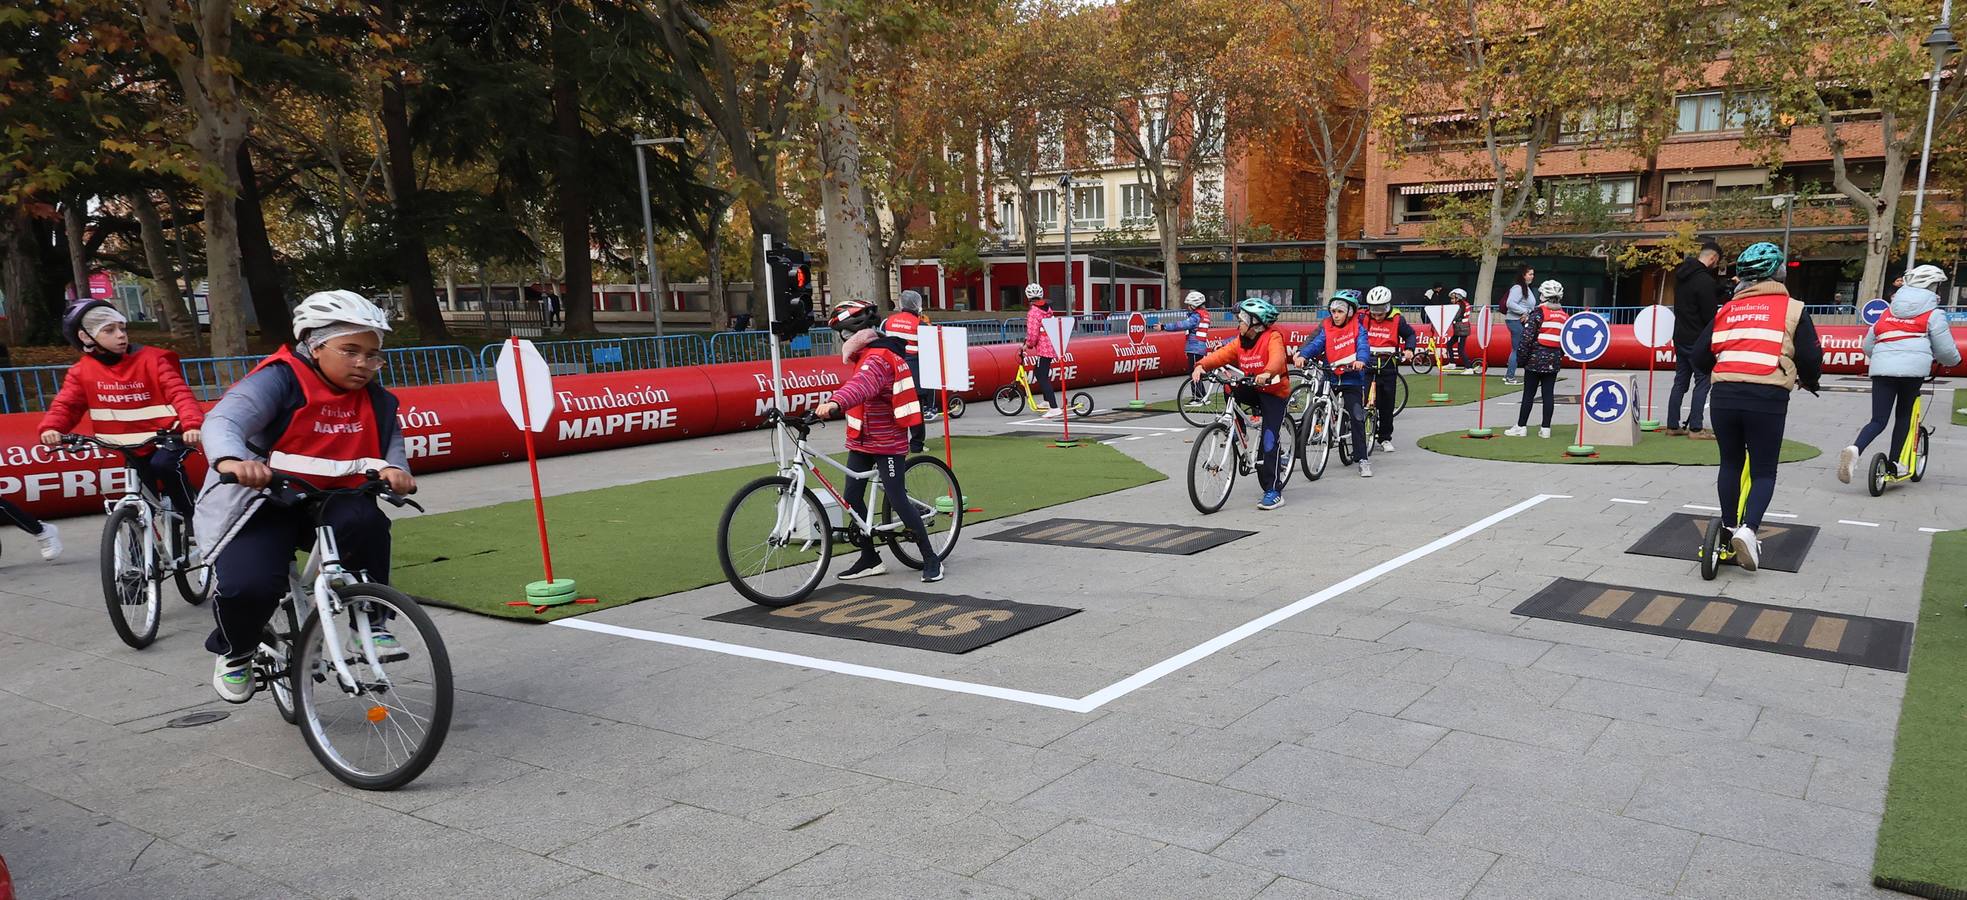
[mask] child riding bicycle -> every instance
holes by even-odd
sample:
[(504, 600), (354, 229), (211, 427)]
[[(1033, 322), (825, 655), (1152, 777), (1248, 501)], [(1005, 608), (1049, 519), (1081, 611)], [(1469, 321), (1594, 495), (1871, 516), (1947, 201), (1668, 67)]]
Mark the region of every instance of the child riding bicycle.
[[(1194, 368), (1208, 351), (1210, 316), (1205, 307), (1207, 297), (1198, 291), (1189, 291), (1183, 302), (1187, 314), (1181, 319), (1162, 323), (1159, 329), (1164, 332), (1186, 332), (1184, 348), (1190, 370)], [(1204, 401), (1204, 388), (1200, 382), (1192, 382), (1188, 404), (1199, 405)]]
[(1365, 320), (1356, 315), (1361, 299), (1358, 290), (1343, 289), (1334, 293), (1328, 304), (1328, 316), (1297, 352), (1292, 362), (1302, 367), (1308, 359), (1322, 356), (1336, 376), (1335, 391), (1342, 398), (1352, 430), (1353, 458), (1358, 461), (1359, 475), (1371, 478), (1370, 452), (1372, 436), (1367, 434), (1364, 398), (1371, 376), (1364, 361), (1370, 346)]
[(1232, 388), (1235, 402), (1259, 410), (1261, 421), (1258, 466), (1259, 483), (1264, 492), (1257, 509), (1270, 510), (1282, 506), (1281, 485), (1288, 472), (1280, 472), (1280, 429), (1287, 410), (1291, 386), (1287, 377), (1287, 343), (1282, 333), (1271, 328), (1280, 315), (1274, 304), (1260, 298), (1250, 298), (1242, 301), (1237, 310), (1238, 339), (1230, 342), (1203, 357), (1191, 371), (1191, 383), (1199, 383), (1205, 373), (1232, 364), (1253, 379), (1255, 386), (1237, 385)]
[[(862, 300), (846, 300), (835, 306), (827, 321), (841, 339), (843, 361), (859, 364), (856, 373), (813, 410), (816, 417), (825, 418), (842, 409), (846, 410), (848, 468), (855, 472), (876, 471), (886, 498), (907, 498), (902, 469), (909, 446), (909, 430), (921, 422), (920, 406), (912, 375), (903, 357), (902, 341), (878, 331), (875, 304)], [(914, 504), (905, 501), (891, 504), (907, 529), (916, 536), (923, 563), (921, 580), (928, 584), (944, 579), (943, 566)], [(862, 545), (859, 560), (837, 576), (842, 580), (853, 580), (885, 574), (887, 569), (872, 541)], [(866, 480), (851, 479), (844, 498), (855, 512), (866, 518)]]
[(1893, 436), (1887, 452), (1895, 461), (1909, 434), (1913, 406), (1935, 361), (1947, 368), (1961, 364), (1961, 355), (1954, 340), (1947, 311), (1941, 309), (1937, 288), (1947, 280), (1945, 271), (1934, 265), (1920, 265), (1907, 273), (1899, 290), (1893, 294), (1887, 312), (1866, 333), (1863, 345), (1872, 386), (1872, 415), (1852, 443), (1841, 451), (1836, 475), (1842, 483), (1850, 483), (1855, 465), (1864, 450), (1883, 431), (1888, 419), (1892, 420)]
[[(301, 510), (269, 503), (261, 492), (276, 471), (299, 476), (322, 488), (352, 487), (366, 482), (365, 472), (376, 471), (398, 495), (415, 491), (397, 418), (398, 399), (376, 381), (385, 362), (380, 350), (389, 326), (385, 312), (354, 291), (336, 290), (309, 295), (293, 312), (295, 343), (273, 353), (227, 392), (206, 418), (206, 451), (213, 464), (195, 510), (199, 533), (214, 537), (209, 551), (219, 583), (213, 608), (216, 624), (205, 645), (216, 656), (212, 685), (223, 701), (246, 703), (257, 689), (250, 662), (268, 621), (289, 591), (288, 574), (296, 549), (312, 549), (316, 524)], [(340, 498), (322, 511), (322, 521), (334, 530), (343, 563), (366, 580), (387, 585), (390, 559), (390, 521), (370, 499)], [(378, 622), (371, 636), (376, 649), (394, 649), (396, 639)], [(231, 475), (237, 484), (222, 484), (219, 475)]]

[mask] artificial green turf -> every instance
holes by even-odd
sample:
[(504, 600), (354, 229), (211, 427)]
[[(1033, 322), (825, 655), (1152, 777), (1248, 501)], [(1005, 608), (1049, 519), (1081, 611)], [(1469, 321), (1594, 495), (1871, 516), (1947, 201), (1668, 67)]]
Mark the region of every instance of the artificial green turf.
[[(1434, 403), (1429, 400), (1438, 385), (1436, 373), (1421, 376), (1405, 371), (1409, 389), (1409, 408), (1444, 407), (1468, 404), (1476, 401), (1482, 380), (1479, 376), (1466, 376), (1452, 373), (1442, 377), (1439, 382), (1449, 397), (1448, 402)], [(1486, 396), (1491, 398), (1519, 392), (1521, 385), (1506, 385), (1501, 374), (1492, 373), (1487, 380)], [(1178, 411), (1172, 399), (1162, 399), (1149, 404), (1148, 408), (1161, 411)], [(1153, 392), (1166, 396), (1174, 390), (1166, 384), (1156, 384)], [(1143, 398), (1153, 396), (1147, 387), (1143, 387)]]
[[(536, 615), (531, 608), (505, 605), (522, 597), (526, 584), (543, 579), (533, 506), (530, 501), (401, 519), (393, 524), (394, 585), (443, 606), (499, 617), (545, 622), (722, 582), (715, 544), (717, 525), (726, 504), (741, 485), (772, 472), (770, 463), (550, 497), (546, 505), (557, 578), (576, 578), (581, 595), (601, 602), (557, 607)], [(1110, 447), (1089, 441), (1062, 451), (1048, 442), (1020, 438), (962, 437), (955, 442), (956, 474), (973, 512), (966, 515), (965, 526), (1166, 479), (1164, 475)], [(963, 539), (959, 538), (952, 565), (962, 566)], [(941, 441), (934, 441), (927, 451), (941, 457)]]
[(1880, 825), (1873, 875), (1876, 886), (1932, 898), (1967, 898), (1967, 829), (1960, 828), (1960, 812), (1967, 807), (1967, 767), (1961, 760), (1967, 744), (1967, 610), (1962, 610), (1963, 583), (1967, 583), (1967, 530), (1934, 535), (1899, 722), (1884, 815)]
[[(1564, 450), (1575, 442), (1576, 425), (1554, 425), (1550, 439), (1538, 438), (1532, 429), (1527, 437), (1504, 437), (1501, 432), (1510, 423), (1499, 420), (1493, 423), (1496, 437), (1488, 439), (1467, 438), (1464, 431), (1446, 432), (1422, 437), (1417, 443), (1422, 448), (1448, 455), (1513, 462), (1556, 463), (1719, 465), (1719, 449), (1714, 441), (1669, 436), (1662, 433), (1642, 433), (1638, 444), (1632, 447), (1596, 446), (1596, 457), (1569, 457)], [(1797, 462), (1814, 458), (1822, 453), (1817, 447), (1791, 440), (1784, 440), (1780, 462)]]
[[(1952, 424), (1957, 425), (1967, 425), (1967, 408), (1956, 407), (1952, 414)], [(1957, 405), (1962, 402), (1967, 402), (1967, 398), (1960, 398), (1955, 391), (1955, 398), (1952, 402)]]

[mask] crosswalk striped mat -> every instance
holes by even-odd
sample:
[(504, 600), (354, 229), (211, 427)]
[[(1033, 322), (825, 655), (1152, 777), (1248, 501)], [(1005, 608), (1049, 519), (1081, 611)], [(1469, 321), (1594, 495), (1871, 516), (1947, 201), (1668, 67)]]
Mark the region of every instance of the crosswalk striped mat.
[(1560, 578), (1511, 611), (1516, 615), (1651, 634), (1899, 672), (1906, 672), (1913, 627), (1905, 622), (1792, 607), (1782, 607), (1717, 597), (1669, 594), (1645, 589)]
[(1094, 549), (1107, 549), (1179, 555), (1191, 555), (1256, 533), (1252, 531), (1058, 518), (1025, 525), (987, 536), (981, 540), (1014, 542)]

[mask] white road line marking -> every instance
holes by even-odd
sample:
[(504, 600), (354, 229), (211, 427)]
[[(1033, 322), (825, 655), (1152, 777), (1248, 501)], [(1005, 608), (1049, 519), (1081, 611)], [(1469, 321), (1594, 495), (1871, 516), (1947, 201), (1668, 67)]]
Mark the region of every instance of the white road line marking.
[[(1075, 421), (1074, 426), (1091, 431), (1140, 431), (1156, 433), (1174, 433), (1195, 430), (1187, 427), (1170, 427), (1128, 426), (1113, 424), (1090, 423), (1082, 425)], [(1063, 424), (1058, 419), (1029, 419), (1009, 422), (1008, 424), (1016, 426), (1031, 426), (1043, 428), (1055, 428), (1063, 430)]]
[(1941, 533), (1945, 531), (1945, 529), (1922, 527), (1918, 530), (1923, 533)]
[(1569, 495), (1540, 494), (1361, 572), (1331, 586), (1250, 621), (1084, 697), (1076, 699), (764, 649), (730, 643), (570, 618), (551, 622), (558, 626), (885, 681), (1083, 713), (1091, 712), (1277, 624), (1470, 537), (1551, 499), (1570, 499)]
[(1123, 440), (1127, 440), (1130, 438), (1120, 437), (1102, 441), (1098, 443), (1111, 446)]
[(1775, 513), (1765, 513), (1765, 516), (1773, 518), (1796, 519), (1800, 517), (1797, 514), (1781, 513)]
[(1134, 435), (1123, 438), (1121, 440), (1135, 441), (1158, 435)]
[(1875, 528), (1880, 527), (1879, 523), (1868, 522), (1844, 519), (1839, 519), (1839, 524), (1867, 527), (1871, 527)]
[(1685, 504), (1682, 508), (1699, 510), (1713, 512), (1722, 512), (1719, 507), (1692, 504)]
[(1610, 502), (1616, 503), (1638, 505), (1649, 505), (1650, 501), (1644, 500), (1620, 498), (1610, 498)]

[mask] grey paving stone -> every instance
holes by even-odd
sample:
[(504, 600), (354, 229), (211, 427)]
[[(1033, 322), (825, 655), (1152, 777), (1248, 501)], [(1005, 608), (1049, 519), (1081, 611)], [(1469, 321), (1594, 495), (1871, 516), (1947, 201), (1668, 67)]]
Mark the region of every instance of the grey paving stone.
[(1339, 724), (1315, 733), (1302, 741), (1307, 746), (1392, 766), (1408, 766), (1449, 732), (1437, 726), (1386, 717), (1363, 712), (1355, 712)]
[(1470, 782), (1450, 774), (1405, 769), (1291, 744), (1281, 744), (1223, 780), (1223, 785), (1418, 833), (1426, 832), (1470, 786)]
[(1343, 722), (1351, 713), (1349, 708), (1333, 705), (1305, 694), (1275, 698), (1231, 723), (1224, 729), (1227, 733), (1260, 737), (1274, 741), (1296, 741)]
[(1623, 761), (1650, 771), (1688, 770), (1714, 780), (1794, 797), (1803, 797), (1817, 759), (1809, 755), (1761, 744), (1620, 720), (1612, 724), (1587, 753), (1591, 758)]
[(1388, 716), (1396, 715), (1414, 701), (1426, 693), (1426, 687), (1395, 678), (1364, 672), (1353, 672), (1313, 683), (1297, 693), (1295, 697), (1349, 710), (1358, 710)]
[(736, 895), (745, 898), (780, 898), (784, 900), (833, 900), (847, 896), (859, 900), (917, 900), (934, 897), (973, 897), (985, 900), (1007, 900), (1025, 895), (927, 866), (857, 847), (836, 846), (793, 866)]
[(1207, 852), (1274, 805), (1273, 800), (1221, 787), (1096, 761), (1025, 797), (1018, 805), (1076, 816), (1123, 831)]
[(324, 770), (304, 771), (294, 781), (328, 792), (352, 797), (402, 812), (417, 812), (450, 796), (496, 786), (524, 775), (542, 772), (540, 768), (496, 755), (460, 747), (452, 748), (447, 745), (425, 773), (409, 785), (395, 791), (383, 792), (364, 791), (347, 785)]
[(1657, 891), (1669, 891), (1695, 847), (1695, 833), (1477, 785), (1428, 832), (1430, 836), (1594, 877)]
[(651, 790), (604, 784), (564, 773), (542, 771), (522, 776), (420, 809), (418, 816), (536, 853), (547, 854), (627, 822), (640, 819), (671, 804)]
[(1218, 684), (1170, 684), (1162, 682), (1147, 687), (1111, 704), (1110, 708), (1117, 712), (1131, 712), (1177, 722), (1214, 728), (1222, 728), (1276, 698), (1274, 694)]
[(1561, 645), (1568, 645), (1653, 658), (1666, 658), (1681, 641), (1673, 638), (1543, 619), (1531, 618), (1522, 623), (1512, 634), (1519, 637), (1549, 641)]
[(1500, 699), (1476, 691), (1444, 684), (1435, 688), (1400, 712), (1399, 718), (1510, 740), (1515, 740), (1573, 753), (1584, 752), (1611, 720), (1601, 716), (1548, 708), (1524, 701)]
[(1449, 677), (1462, 658), (1430, 650), (1406, 650), (1407, 658), (1387, 673), (1389, 677), (1424, 684), (1436, 684)]
[(1058, 826), (1066, 817), (1047, 810), (1013, 806), (905, 783), (892, 783), (822, 811), (807, 820), (785, 826), (802, 835), (833, 842), (850, 843), (964, 875), (972, 875), (1017, 848)]
[[(1529, 862), (1515, 857), (1503, 856), (1489, 871), (1468, 896), (1466, 900), (1597, 900), (1647, 900), (1668, 895)], [(1679, 875), (1676, 870), (1669, 878)]]
[(1122, 870), (1098, 881), (1073, 896), (1074, 900), (1184, 900), (1197, 897), (1237, 900), (1254, 897), (1276, 878), (1274, 874), (1180, 847), (1168, 846)]
[(1552, 647), (1549, 643), (1463, 628), (1419, 622), (1410, 622), (1380, 639), (1382, 643), (1440, 652), (1460, 657), (1472, 657), (1519, 666), (1528, 666)]
[(1586, 678), (1557, 702), (1557, 707), (1664, 727), (1734, 738), (1746, 738), (1756, 722), (1760, 710), (1752, 705)]
[(302, 895), (298, 889), (269, 880), (244, 869), (207, 856), (192, 853), (162, 841), (155, 841), (142, 852), (144, 857), (133, 871), (122, 872), (106, 866), (100, 874), (116, 876), (62, 896), (61, 900), (155, 900), (162, 897), (199, 897), (214, 900), (281, 900)]
[(1258, 894), (1257, 900), (1353, 900), (1356, 896), (1294, 879), (1279, 877)]
[(1879, 816), (1679, 775), (1648, 777), (1626, 809), (1627, 816), (1791, 853), (1859, 867), (1871, 866)]
[(1456, 660), (1444, 683), (1468, 691), (1477, 691), (1498, 699), (1523, 702), (1549, 708), (1579, 681), (1576, 676), (1534, 668), (1514, 666), (1481, 659), (1464, 658)]
[(1046, 749), (1080, 756), (1097, 758), (1111, 763), (1131, 764), (1165, 751), (1182, 738), (1197, 730), (1198, 726), (1170, 721), (1134, 712), (1107, 712), (1096, 719), (1088, 721), (1080, 728), (1045, 745)]
[(1845, 719), (1895, 731), (1900, 707), (1896, 697), (1882, 698), (1875, 692), (1838, 688), (1810, 682), (1791, 681), (1775, 677), (1731, 674), (1719, 678), (1707, 689), (1706, 696), (1830, 718)]
[(1457, 900), (1467, 894), (1497, 858), (1494, 854), (1295, 804), (1284, 802), (1262, 816), (1215, 851), (1217, 856), (1364, 897), (1398, 900)]
[(143, 872), (168, 860), (168, 854), (146, 854), (155, 836), (18, 783), (0, 779), (0, 849), (4, 849), (17, 894), (23, 898), (50, 897), (80, 892), (123, 874)]
[(1679, 641), (1668, 655), (1668, 659), (1713, 664), (1724, 675), (1765, 675), (1787, 680), (1826, 684), (1835, 687), (1843, 684), (1848, 666), (1821, 661), (1696, 641)]
[[(881, 779), (856, 772), (729, 747), (724, 758), (656, 782), (652, 789), (665, 798), (734, 815), (771, 820), (788, 817), (796, 822), (808, 817), (811, 804), (830, 805), (859, 795), (884, 783)], [(772, 812), (795, 804), (799, 808), (780, 813)]]
[(446, 752), (454, 746), (512, 759), (535, 767), (576, 773), (585, 778), (632, 786), (654, 786), (694, 769), (744, 753), (727, 746), (599, 716), (578, 713), (521, 702), (480, 696), (474, 699), (475, 716), (455, 720)]
[(1006, 702), (991, 698), (941, 692), (935, 692), (934, 696), (908, 715), (914, 722), (940, 731), (969, 733), (1028, 746), (1042, 747), (1087, 725), (1092, 715)]
[(1088, 762), (1085, 757), (1011, 743), (975, 735), (932, 732), (895, 748), (856, 763), (855, 769), (884, 778), (938, 788), (964, 795), (1011, 802)]
[(1151, 855), (1166, 845), (1076, 818), (1071, 819), (997, 860), (977, 873), (977, 878), (1040, 897), (1059, 897), (1068, 896)]
[(586, 878), (541, 896), (538, 900), (674, 900), (677, 896), (603, 875), (591, 875)]
[(712, 811), (677, 805), (556, 852), (553, 857), (595, 872), (682, 897), (726, 897), (822, 852), (830, 844), (814, 837), (760, 825)]
[(1749, 736), (1751, 741), (1817, 755), (1862, 761), (1890, 757), (1897, 729), (1778, 709), (1764, 709)]
[(1596, 679), (1699, 696), (1713, 681), (1719, 668), (1709, 664), (1644, 657), (1577, 646), (1559, 644), (1537, 661), (1536, 667)]
[(1890, 766), (1889, 761), (1880, 759), (1850, 760), (1831, 757), (1819, 757), (1811, 777), (1805, 800), (1883, 816)]
[(1414, 770), (1437, 772), (1487, 787), (1552, 799), (1615, 814), (1631, 799), (1644, 775), (1644, 768), (1466, 732), (1450, 732), (1411, 765)]
[(1145, 757), (1134, 764), (1138, 767), (1191, 780), (1214, 783), (1245, 765), (1278, 743), (1270, 737), (1199, 728), (1194, 732), (1182, 737), (1165, 750)]
[(859, 714), (855, 710), (812, 706), (796, 706), (745, 722), (714, 735), (716, 741), (827, 765), (846, 766), (899, 746), (928, 733), (929, 728), (909, 720)]
[(1784, 853), (1712, 836), (1703, 836), (1680, 882), (1676, 895), (1704, 900), (1734, 900), (1750, 896), (1762, 900), (1843, 900), (1850, 897), (1872, 900), (1903, 899), (1906, 895), (1870, 887), (1870, 869)]

